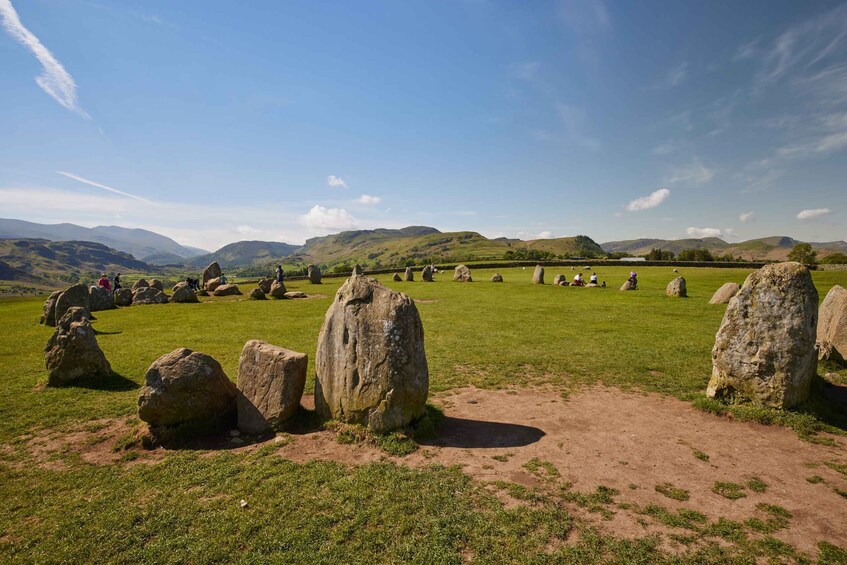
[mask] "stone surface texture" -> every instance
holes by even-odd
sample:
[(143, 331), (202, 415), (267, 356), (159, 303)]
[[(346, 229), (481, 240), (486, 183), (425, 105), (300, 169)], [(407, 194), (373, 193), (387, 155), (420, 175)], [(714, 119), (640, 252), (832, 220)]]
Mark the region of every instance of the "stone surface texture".
[(687, 297), (687, 291), (686, 280), (682, 277), (677, 277), (668, 284), (666, 288), (666, 295), (672, 297)]
[(79, 283), (68, 288), (59, 295), (56, 301), (54, 317), (57, 323), (71, 307), (79, 307), (84, 309), (86, 318), (91, 319), (90, 308), (90, 297), (88, 288), (84, 283)]
[(300, 404), (306, 381), (308, 358), (306, 354), (292, 351), (257, 340), (251, 340), (246, 343), (241, 353), (239, 363), (237, 385), (240, 392), (237, 400), (238, 416), (238, 427), (243, 433), (258, 434), (278, 428), (293, 416)]
[(284, 299), (287, 291), (284, 284), (277, 281), (273, 281), (271, 285), (270, 294), (272, 298), (277, 299)]
[(309, 265), (307, 271), (307, 275), (308, 279), (311, 284), (321, 284), (322, 275), (321, 271), (319, 267), (315, 265)]
[(459, 265), (455, 267), (454, 273), (453, 280), (459, 282), (472, 282), (472, 278), (470, 269), (465, 265)]
[(132, 290), (128, 288), (121, 288), (114, 292), (114, 302), (116, 306), (123, 307), (129, 306), (132, 304), (133, 294)]
[(726, 304), (737, 294), (741, 287), (737, 283), (731, 282), (727, 282), (716, 291), (710, 300), (710, 304)]
[(113, 309), (116, 308), (113, 296), (111, 292), (104, 288), (99, 286), (91, 286), (89, 289), (89, 294), (90, 310), (93, 312)]
[(255, 300), (267, 300), (265, 293), (258, 287), (251, 290), (250, 295), (250, 299)]
[(421, 277), (424, 282), (433, 282), (433, 271), (432, 266), (426, 265), (422, 270)]
[(492, 275), (491, 282), (499, 283), (503, 283), (503, 278), (501, 274), (499, 273), (495, 273)]
[(537, 265), (534, 271), (532, 281), (535, 284), (544, 284), (544, 269), (542, 265)]
[(181, 303), (198, 303), (199, 300), (195, 292), (186, 285), (183, 286), (177, 285), (174, 290), (170, 298), (170, 302)]
[(203, 289), (209, 280), (215, 279), (220, 277), (222, 273), (220, 266), (217, 262), (211, 262), (203, 272), (201, 278), (202, 284)]
[(835, 284), (829, 291), (820, 306), (817, 330), (817, 339), (822, 359), (835, 361), (842, 364), (847, 357), (847, 289)]
[(45, 301), (41, 318), (39, 323), (52, 327), (56, 326), (55, 309), (58, 298), (62, 293), (64, 291), (54, 291)]
[(45, 361), (48, 372), (48, 385), (53, 386), (68, 385), (85, 378), (107, 379), (111, 373), (110, 365), (98, 344), (94, 331), (84, 309), (79, 307), (70, 307), (58, 322), (56, 329), (45, 348)]
[(167, 296), (161, 291), (155, 288), (147, 286), (149, 287), (143, 287), (136, 290), (132, 293), (132, 305), (138, 305), (164, 304), (168, 302)]

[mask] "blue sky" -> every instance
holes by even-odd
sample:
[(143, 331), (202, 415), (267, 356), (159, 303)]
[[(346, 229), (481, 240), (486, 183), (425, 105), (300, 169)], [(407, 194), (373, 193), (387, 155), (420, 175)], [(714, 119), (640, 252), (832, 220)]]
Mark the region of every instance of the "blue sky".
[(526, 239), (586, 234), (599, 242), (640, 237), (680, 238), (713, 235), (732, 241), (778, 234), (816, 242), (847, 238), (847, 4), (828, 2), (605, 2), (601, 0), (516, 2), (471, 1), (288, 2), (0, 0), (0, 216), (47, 222), (146, 227), (207, 250), (244, 238), (302, 243), (306, 238), (347, 229), (420, 225)]

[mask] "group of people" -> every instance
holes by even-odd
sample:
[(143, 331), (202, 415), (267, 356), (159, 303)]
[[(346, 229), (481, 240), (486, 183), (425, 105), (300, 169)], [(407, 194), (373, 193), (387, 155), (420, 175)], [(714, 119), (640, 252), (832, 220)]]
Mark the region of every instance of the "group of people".
[(102, 272), (96, 286), (106, 289), (110, 293), (117, 291), (121, 288), (121, 273), (117, 273), (113, 279), (114, 283), (112, 284), (106, 274)]
[[(582, 273), (577, 273), (574, 277), (573, 281), (572, 286), (585, 286), (585, 281), (582, 276)], [(598, 284), (598, 277), (594, 271), (589, 278), (589, 284)], [(605, 287), (605, 281), (603, 281), (603, 287)]]

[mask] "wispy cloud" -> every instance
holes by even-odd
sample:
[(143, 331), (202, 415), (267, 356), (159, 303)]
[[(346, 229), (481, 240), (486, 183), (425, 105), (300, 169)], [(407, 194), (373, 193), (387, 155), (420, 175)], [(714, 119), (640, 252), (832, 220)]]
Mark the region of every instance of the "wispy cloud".
[(101, 184), (84, 178), (74, 174), (62, 171), (56, 171), (58, 174), (85, 184), (95, 187), (117, 194), (140, 201), (156, 206), (157, 204), (149, 200), (136, 195), (125, 192), (106, 185)]
[(817, 209), (808, 209), (800, 211), (795, 217), (799, 220), (811, 220), (819, 218), (828, 215), (832, 213), (829, 208), (821, 208)]
[(691, 227), (686, 228), (686, 234), (691, 237), (697, 238), (714, 237), (720, 237), (722, 233), (721, 229), (717, 228), (711, 228), (709, 227), (705, 228)]
[(319, 205), (315, 205), (305, 214), (300, 219), (301, 225), (320, 233), (330, 233), (334, 231), (351, 229), (357, 226), (358, 222), (349, 212), (342, 208), (329, 208)]
[(670, 190), (664, 188), (657, 190), (647, 196), (638, 198), (631, 201), (624, 207), (629, 211), (639, 211), (654, 208), (663, 203), (670, 196)]
[(340, 177), (333, 175), (329, 175), (327, 178), (327, 182), (328, 186), (335, 188), (343, 188), (345, 189), (349, 188), (346, 182)]
[(652, 89), (669, 89), (674, 88), (682, 84), (686, 79), (688, 75), (689, 62), (682, 62), (668, 70), (667, 74), (660, 80), (652, 85)]
[(675, 146), (672, 142), (668, 142), (659, 145), (655, 147), (650, 152), (655, 155), (666, 155), (671, 153), (675, 150)]
[(750, 212), (745, 212), (741, 213), (738, 217), (740, 222), (745, 223), (750, 222), (754, 220), (754, 212), (752, 211), (748, 211)]
[(63, 66), (35, 35), (30, 32), (22, 23), (10, 0), (0, 0), (0, 16), (2, 20), (3, 27), (10, 36), (30, 50), (42, 66), (42, 74), (35, 79), (37, 84), (49, 95), (61, 105), (67, 109), (73, 111), (86, 118), (91, 118), (79, 105), (76, 92), (77, 86), (72, 76), (67, 72)]
[(370, 205), (375, 205), (379, 204), (383, 201), (379, 196), (375, 196), (363, 194), (356, 200), (361, 204)]
[(701, 184), (706, 183), (712, 180), (714, 176), (714, 171), (703, 164), (698, 157), (693, 157), (690, 163), (685, 165), (674, 167), (670, 169), (664, 180), (666, 184), (686, 183), (687, 184)]

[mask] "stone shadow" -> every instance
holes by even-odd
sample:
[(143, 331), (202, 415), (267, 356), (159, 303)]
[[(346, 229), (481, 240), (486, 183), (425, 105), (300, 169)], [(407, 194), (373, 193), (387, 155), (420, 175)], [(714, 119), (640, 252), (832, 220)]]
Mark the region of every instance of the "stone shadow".
[(106, 378), (96, 376), (84, 377), (77, 381), (63, 386), (62, 388), (80, 388), (103, 391), (123, 392), (140, 389), (141, 385), (130, 379), (114, 371)]
[(444, 416), (438, 428), (436, 436), (430, 439), (418, 441), (420, 445), (444, 447), (471, 448), (498, 448), (521, 447), (537, 442), (547, 434), (539, 428), (519, 424), (473, 420)]

